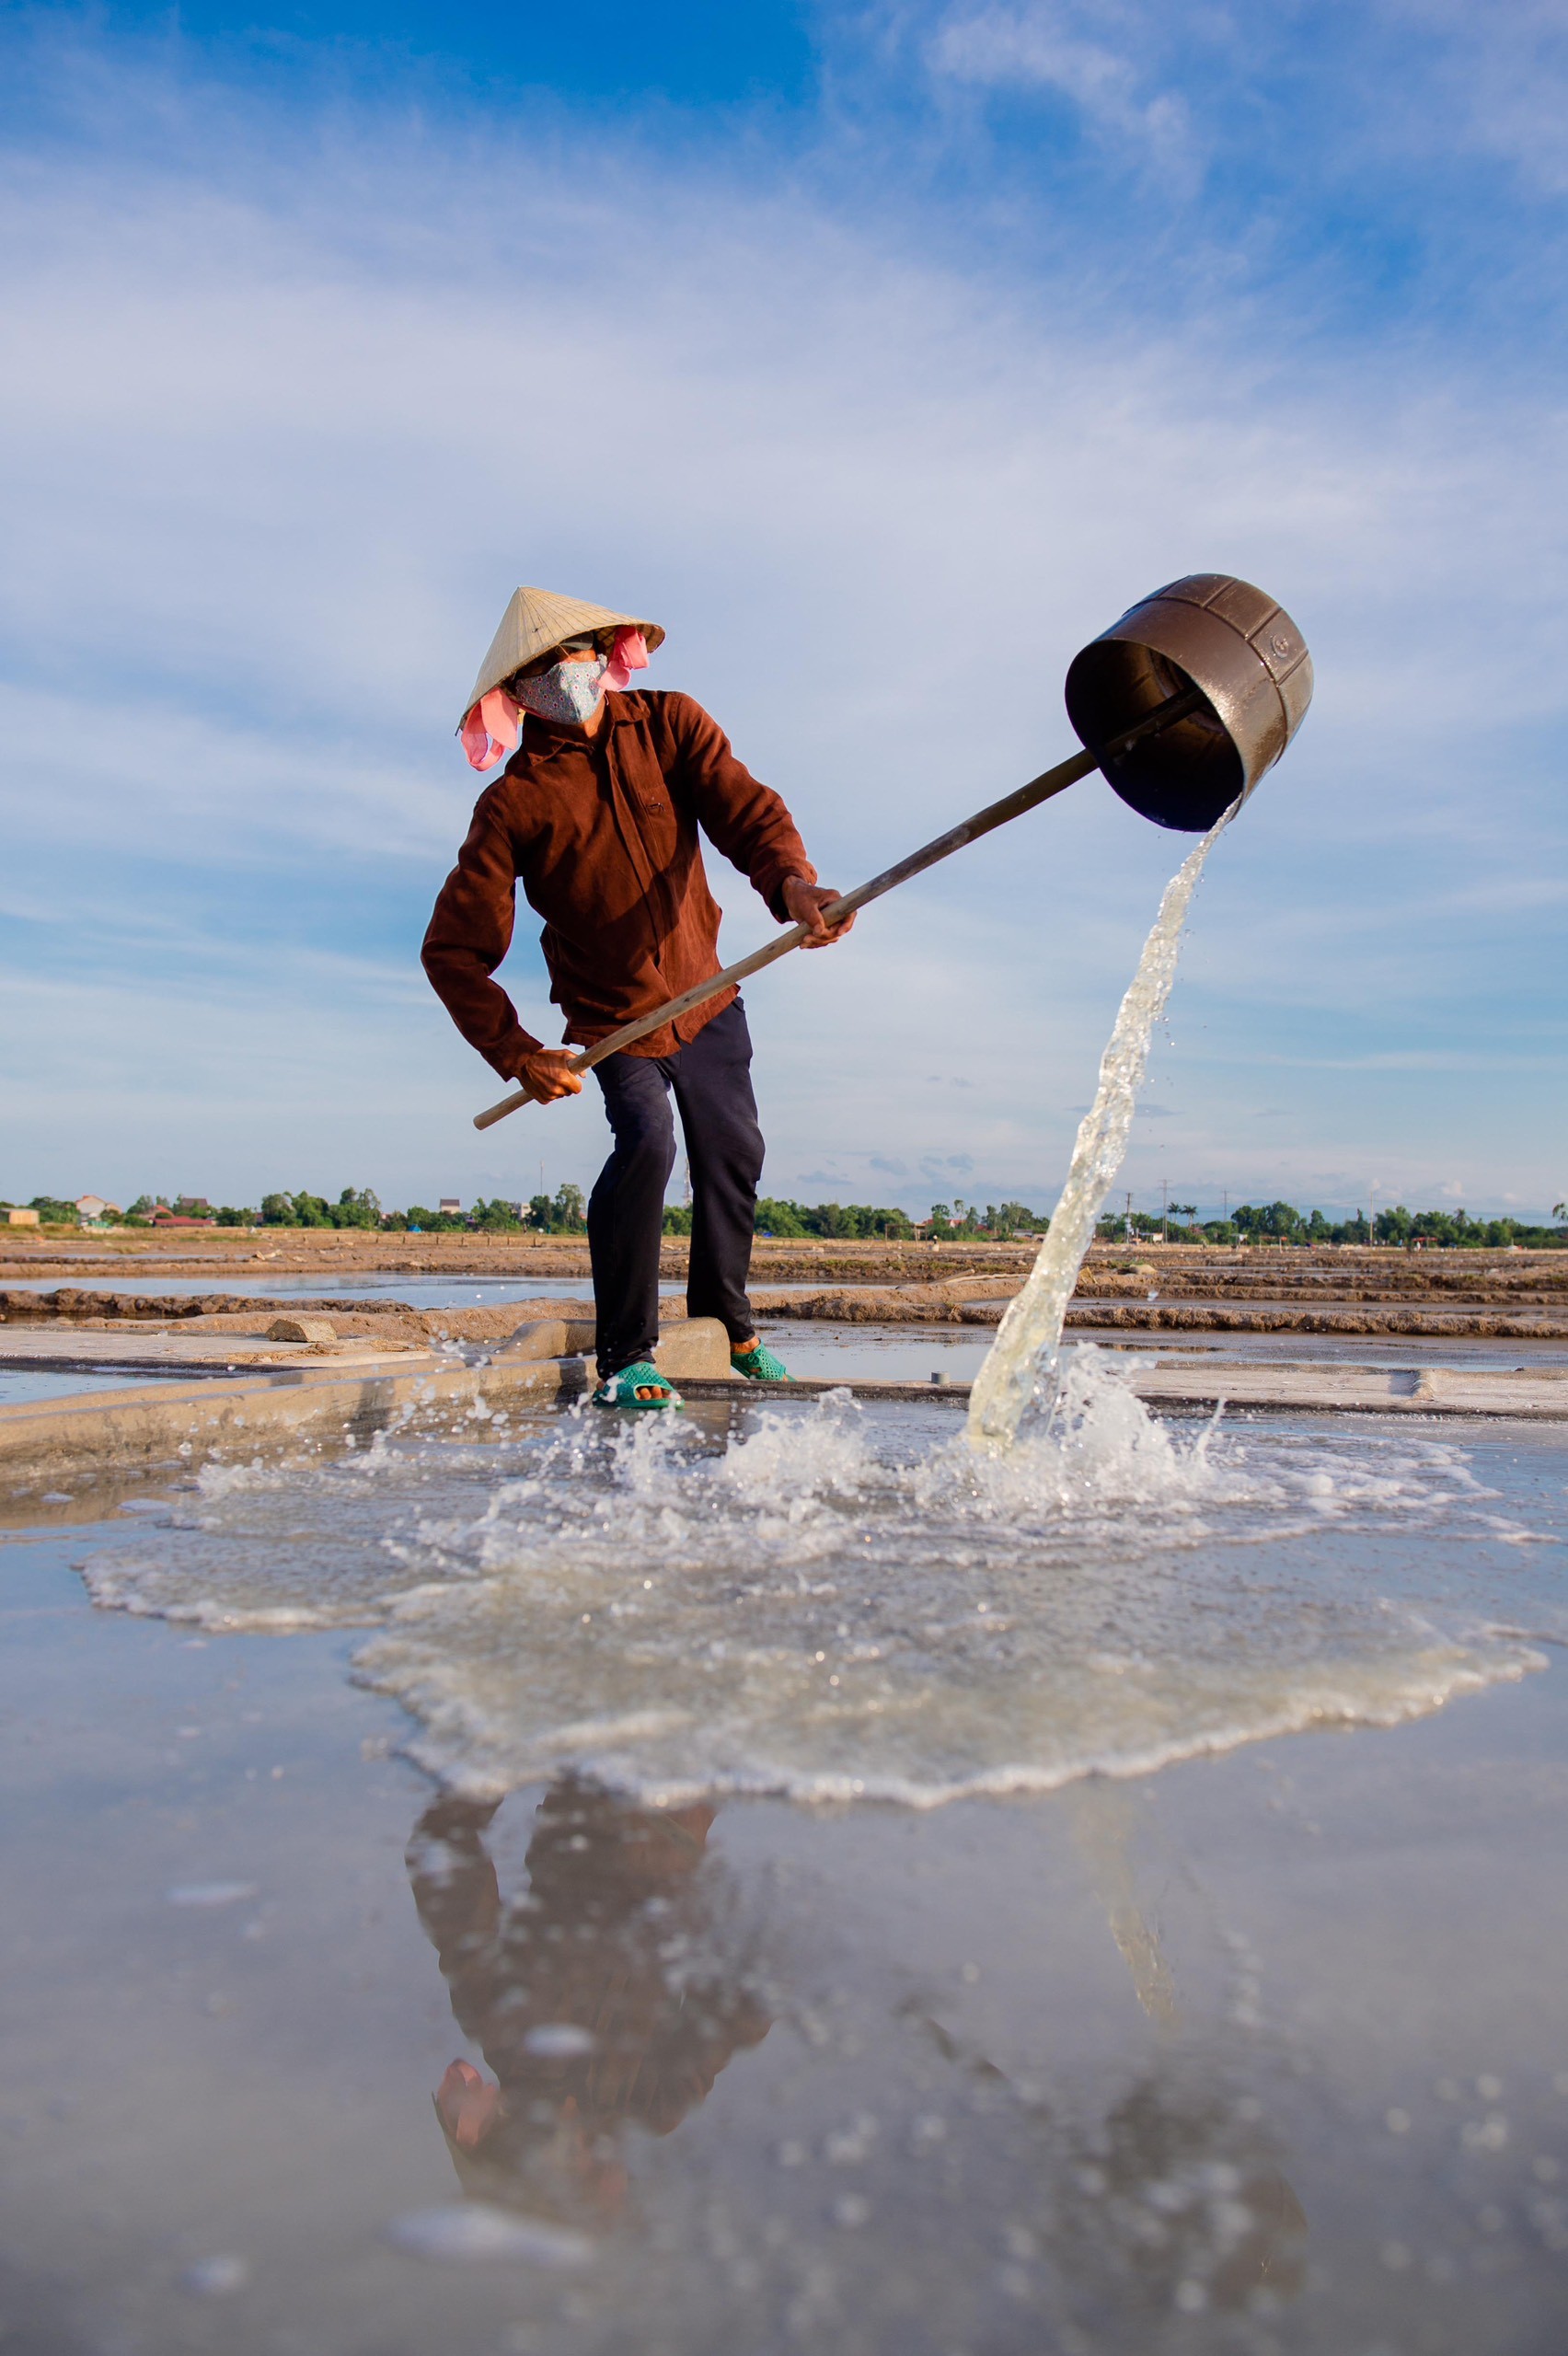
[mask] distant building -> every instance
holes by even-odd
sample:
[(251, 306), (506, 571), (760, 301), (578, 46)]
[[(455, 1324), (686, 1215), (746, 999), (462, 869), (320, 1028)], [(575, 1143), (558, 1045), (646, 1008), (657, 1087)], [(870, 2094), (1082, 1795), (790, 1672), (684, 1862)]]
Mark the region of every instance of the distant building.
[(181, 1210), (173, 1210), (160, 1200), (144, 1215), (152, 1226), (158, 1229), (213, 1228), (217, 1223), (212, 1217), (193, 1217)]
[(456, 1217), (461, 1215), (462, 1207), (460, 1198), (442, 1197), (438, 1203), (438, 1209), (441, 1215)]
[(80, 1218), (85, 1220), (96, 1222), (110, 1215), (116, 1219), (122, 1216), (122, 1207), (95, 1195), (87, 1194), (76, 1199), (75, 1207)]
[(35, 1209), (18, 1207), (6, 1207), (0, 1213), (0, 1218), (7, 1224), (14, 1227), (28, 1226), (36, 1226), (40, 1224), (40, 1213)]

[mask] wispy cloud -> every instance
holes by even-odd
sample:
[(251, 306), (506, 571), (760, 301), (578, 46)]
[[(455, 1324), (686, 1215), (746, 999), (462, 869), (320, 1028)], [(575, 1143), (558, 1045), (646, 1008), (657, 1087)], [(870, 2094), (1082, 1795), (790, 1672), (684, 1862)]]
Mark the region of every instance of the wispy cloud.
[(931, 72), (958, 83), (1015, 92), (1022, 87), (1055, 92), (1070, 102), (1092, 134), (1112, 144), (1134, 171), (1191, 181), (1198, 163), (1190, 110), (1181, 93), (1159, 86), (1155, 11), (1106, 0), (1029, 0), (1026, 5), (961, 6), (948, 11), (931, 36), (926, 52)]

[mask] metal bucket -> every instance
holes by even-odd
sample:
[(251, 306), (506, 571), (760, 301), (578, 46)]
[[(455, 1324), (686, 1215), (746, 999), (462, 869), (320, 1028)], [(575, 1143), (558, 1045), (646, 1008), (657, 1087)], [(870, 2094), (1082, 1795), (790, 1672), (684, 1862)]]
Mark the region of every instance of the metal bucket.
[(1137, 604), (1072, 661), (1066, 682), (1066, 701), (1071, 725), (1090, 752), (1105, 746), (1170, 697), (1196, 685), (1209, 706), (1100, 764), (1115, 792), (1142, 815), (1176, 831), (1204, 832), (1282, 756), (1311, 701), (1313, 671), (1305, 641), (1286, 612), (1263, 593), (1235, 577), (1204, 574), (1177, 581)]

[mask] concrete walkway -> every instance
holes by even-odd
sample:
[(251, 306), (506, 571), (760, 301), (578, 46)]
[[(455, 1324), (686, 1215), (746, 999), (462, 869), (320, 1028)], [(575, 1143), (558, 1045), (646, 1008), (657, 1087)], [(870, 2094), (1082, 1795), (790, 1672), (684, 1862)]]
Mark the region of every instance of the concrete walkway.
[(425, 1365), (436, 1369), (447, 1363), (438, 1353), (399, 1341), (352, 1337), (306, 1342), (271, 1339), (263, 1334), (183, 1330), (99, 1322), (96, 1327), (9, 1325), (0, 1342), (0, 1368), (53, 1372), (121, 1371), (163, 1375), (180, 1371), (225, 1373), (239, 1368), (363, 1367)]

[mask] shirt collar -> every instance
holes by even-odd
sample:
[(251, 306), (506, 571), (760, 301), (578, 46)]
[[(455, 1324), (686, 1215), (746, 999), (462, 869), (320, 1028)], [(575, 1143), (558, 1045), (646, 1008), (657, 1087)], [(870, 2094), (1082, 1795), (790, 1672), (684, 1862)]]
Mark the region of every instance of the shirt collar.
[(606, 708), (605, 723), (595, 738), (585, 737), (578, 728), (525, 711), (520, 745), (509, 767), (536, 756), (548, 758), (574, 751), (590, 752), (604, 737), (605, 729), (646, 718), (647, 708), (644, 695), (635, 691), (623, 693), (606, 689), (604, 700)]

